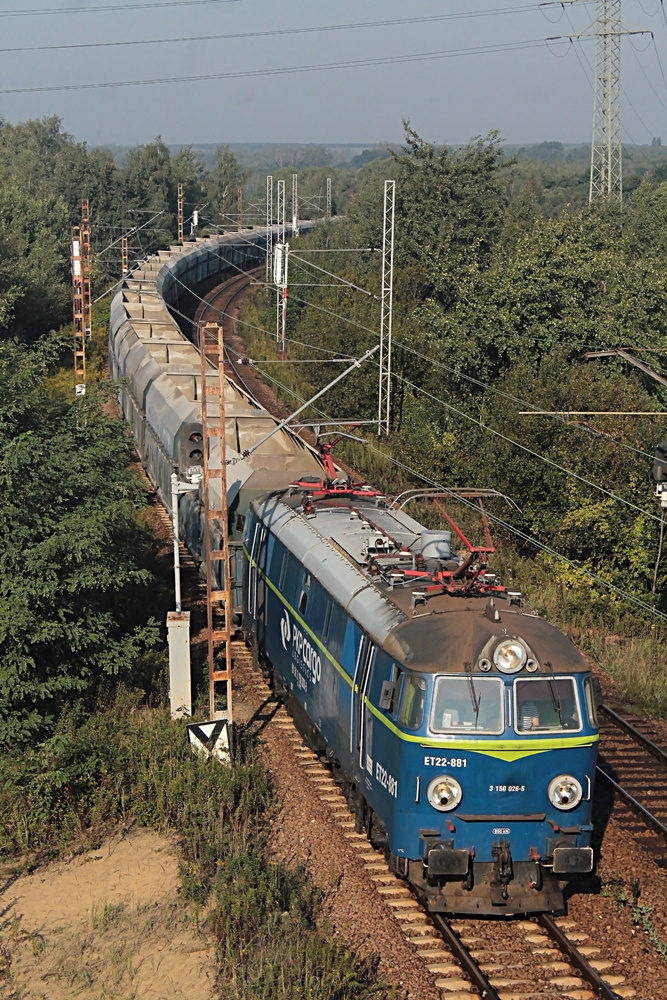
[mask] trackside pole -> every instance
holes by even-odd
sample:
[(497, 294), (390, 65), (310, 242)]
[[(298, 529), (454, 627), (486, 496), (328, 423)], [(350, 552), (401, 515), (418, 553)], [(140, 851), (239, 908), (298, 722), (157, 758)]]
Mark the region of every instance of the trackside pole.
[(170, 701), (171, 715), (172, 719), (192, 716), (190, 639), (190, 612), (182, 612), (181, 601), (180, 558), (179, 539), (179, 496), (185, 493), (199, 490), (199, 476), (196, 482), (181, 482), (174, 471), (171, 476), (171, 501), (174, 566), (175, 611), (167, 614), (167, 624), (169, 655)]
[[(206, 578), (210, 716), (212, 720), (225, 719), (230, 725), (232, 721), (231, 626), (232, 606), (229, 549), (226, 461), (223, 326), (215, 323), (206, 323), (200, 334), (203, 455), (203, 505)], [(226, 708), (224, 712), (216, 711), (216, 687), (217, 683), (224, 684), (226, 697)], [(210, 466), (210, 443), (217, 437), (219, 441), (219, 469)], [(216, 480), (220, 483), (220, 507), (212, 506), (211, 484)], [(214, 424), (209, 420), (208, 407), (210, 398), (218, 403), (218, 419)], [(217, 588), (214, 572), (214, 563), (220, 569), (221, 589)], [(221, 610), (224, 617), (223, 627), (216, 627), (215, 615)], [(220, 537), (219, 549), (213, 546), (213, 531)], [(224, 658), (224, 666), (218, 668), (217, 661)]]
[(192, 714), (191, 669), (190, 646), (190, 612), (175, 611), (167, 614), (167, 625), (169, 656), (169, 683), (170, 711), (172, 719), (189, 718)]

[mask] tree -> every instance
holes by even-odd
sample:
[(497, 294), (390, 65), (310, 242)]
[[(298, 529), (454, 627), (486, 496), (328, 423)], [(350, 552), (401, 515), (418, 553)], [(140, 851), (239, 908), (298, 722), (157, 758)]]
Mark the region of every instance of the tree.
[(228, 146), (218, 146), (215, 151), (213, 164), (207, 179), (207, 194), (212, 218), (215, 224), (229, 224), (230, 217), (236, 218), (237, 213), (237, 189), (243, 185), (250, 175), (250, 171), (243, 168), (230, 150)]
[(146, 621), (146, 589), (152, 577), (146, 566), (152, 543), (136, 519), (141, 495), (128, 465), (130, 447), (121, 424), (104, 413), (98, 401), (89, 398), (86, 428), (78, 429), (74, 408), (46, 386), (46, 373), (62, 345), (52, 339), (30, 349), (11, 343), (0, 344), (0, 649), (0, 742), (22, 740), (48, 730), (64, 706), (75, 699), (93, 695), (104, 677), (130, 678), (130, 671), (143, 647), (156, 641), (157, 629)]

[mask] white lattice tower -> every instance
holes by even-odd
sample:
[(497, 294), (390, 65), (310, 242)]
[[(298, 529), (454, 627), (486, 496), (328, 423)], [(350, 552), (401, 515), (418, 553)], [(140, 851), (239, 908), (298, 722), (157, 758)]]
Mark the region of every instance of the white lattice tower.
[(388, 437), (390, 428), (390, 420), (392, 345), (393, 277), (394, 242), (395, 222), (395, 180), (385, 180), (384, 187), (382, 261), (382, 278), (380, 332), (378, 413), (378, 436), (384, 432)]
[(266, 247), (267, 251), (266, 266), (266, 284), (270, 283), (272, 276), (272, 251), (273, 241), (271, 229), (273, 222), (273, 175), (267, 175), (266, 182), (266, 214), (267, 242)]
[(594, 30), (596, 40), (594, 102), (591, 156), (590, 190), (589, 199), (591, 203), (602, 196), (622, 200), (622, 141), (621, 118), (621, 37), (623, 33), (621, 25), (621, 0), (596, 0), (596, 12)]

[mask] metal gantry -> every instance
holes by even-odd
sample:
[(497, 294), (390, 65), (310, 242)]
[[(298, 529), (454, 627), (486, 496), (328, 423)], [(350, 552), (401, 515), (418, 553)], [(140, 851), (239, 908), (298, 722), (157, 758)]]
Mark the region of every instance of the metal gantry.
[(388, 437), (390, 428), (391, 380), (392, 350), (393, 275), (395, 220), (395, 180), (385, 180), (384, 188), (382, 266), (381, 314), (380, 319), (378, 418), (378, 437), (384, 432)]
[[(200, 331), (202, 424), (204, 544), (205, 552), (210, 719), (222, 716), (216, 709), (216, 683), (225, 684), (226, 706), (223, 716), (232, 722), (232, 673), (231, 640), (232, 594), (230, 570), (226, 463), (224, 346), (222, 325), (207, 322)], [(211, 421), (208, 411), (210, 400), (218, 400), (219, 418), (217, 422)], [(219, 443), (219, 466), (211, 465), (211, 444), (217, 439)], [(217, 587), (213, 564), (220, 566), (221, 588)], [(220, 496), (212, 487), (215, 482), (219, 483)], [(223, 618), (222, 626), (216, 619), (221, 613)], [(224, 667), (218, 668), (219, 661), (224, 659)], [(214, 545), (214, 537), (220, 541)]]
[(266, 182), (266, 216), (267, 238), (266, 250), (267, 254), (266, 261), (266, 284), (270, 283), (272, 275), (272, 251), (273, 239), (271, 229), (273, 222), (273, 175), (267, 175)]
[(243, 227), (243, 191), (242, 187), (237, 187), (237, 227), (239, 232)]
[(86, 392), (86, 342), (91, 339), (92, 333), (91, 264), (90, 212), (88, 199), (82, 200), (81, 225), (72, 227), (71, 238), (72, 299), (73, 307), (73, 353), (75, 396), (80, 399), (82, 404), (77, 412), (77, 423), (81, 426), (85, 425), (85, 411), (83, 407), (83, 398)]
[(73, 307), (74, 363), (75, 393), (81, 395), (85, 394), (86, 368), (85, 330), (83, 295), (83, 277), (81, 235), (81, 226), (73, 226), (71, 232), (72, 295)]
[(589, 202), (605, 196), (622, 201), (622, 140), (621, 117), (621, 37), (623, 33), (621, 26), (621, 0), (597, 0), (594, 26), (595, 42), (595, 77)]
[(298, 176), (296, 173), (292, 175), (292, 236), (298, 236), (299, 216), (298, 193)]
[(285, 240), (285, 181), (279, 178), (277, 188), (277, 214), (278, 236), (278, 241), (284, 244)]
[(184, 190), (183, 183), (178, 182), (177, 203), (178, 238), (178, 243), (182, 245), (184, 240)]
[(326, 202), (326, 219), (329, 220), (331, 219), (332, 209), (332, 181), (331, 177), (327, 177)]
[[(277, 242), (282, 245), (286, 243), (285, 236), (285, 181), (279, 178), (277, 186), (277, 219), (278, 233)], [(277, 295), (276, 293), (276, 342), (281, 341), (282, 291), (276, 282)], [(275, 270), (275, 260), (274, 262), (274, 272)]]

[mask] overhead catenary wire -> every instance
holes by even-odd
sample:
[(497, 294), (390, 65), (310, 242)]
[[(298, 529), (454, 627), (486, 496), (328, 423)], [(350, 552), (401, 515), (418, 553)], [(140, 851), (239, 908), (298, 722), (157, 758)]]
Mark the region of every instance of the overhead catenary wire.
[[(0, 47), (0, 53), (19, 52), (72, 50), (155, 45), (229, 40), (235, 41), (253, 38), (323, 33), (436, 22), (477, 18), (539, 10), (539, 5), (530, 4), (500, 8), (495, 8), (402, 18), (383, 19), (345, 23), (213, 34), (141, 39), (127, 39), (115, 41), (67, 43), (59, 44)], [(144, 7), (156, 7), (183, 6), (222, 2), (239, 2), (239, 0), (180, 0), (180, 3), (165, 3), (118, 5), (114, 9), (136, 9)], [(70, 13), (75, 11), (84, 13), (110, 9), (99, 7), (45, 9), (41, 13)], [(0, 16), (21, 16), (18, 11), (0, 12)], [(24, 12), (30, 14), (40, 13), (38, 10)]]
[[(425, 395), (466, 420), (476, 424), (492, 435), (503, 438), (506, 442), (585, 484), (599, 491), (618, 502), (626, 505), (644, 515), (655, 520), (659, 520), (657, 516), (649, 512), (596, 483), (561, 465), (494, 429), (449, 403), (432, 394), (401, 376), (394, 374), (394, 377), (411, 387), (414, 391)], [(349, 321), (355, 326), (367, 332), (377, 336), (377, 331), (355, 321)], [(321, 309), (325, 313), (339, 319), (346, 319), (329, 310)], [(315, 304), (296, 299), (311, 306)]]
[[(582, 566), (502, 519), (494, 515), (489, 514), (490, 519), (537, 549), (553, 556), (622, 598), (627, 600), (654, 616), (667, 622), (667, 615), (626, 591)], [(598, 485), (560, 466), (556, 463), (516, 442), (435, 396), (422, 390), (406, 379), (400, 379), (415, 390), (424, 392), (429, 397), (485, 429), (527, 452), (535, 457), (576, 478), (607, 495), (611, 498), (632, 507), (640, 513), (659, 521), (660, 519)], [(404, 471), (445, 492), (452, 492), (441, 484), (418, 472), (382, 450), (367, 444), (371, 450)], [(266, 372), (261, 371), (262, 377), (278, 386), (301, 402), (305, 402), (297, 393)], [(312, 407), (335, 426), (336, 421), (316, 407)], [(466, 502), (464, 498), (452, 493), (459, 501)], [(179, 313), (190, 323), (191, 318)], [(468, 505), (477, 510), (475, 505), (468, 501)], [(195, 296), (205, 302), (200, 296)], [(270, 331), (260, 331), (267, 334)]]
[[(487, 518), (536, 549), (557, 559), (601, 586), (638, 607), (653, 617), (667, 622), (667, 615), (639, 598), (565, 556), (554, 549), (501, 518), (487, 511)], [(369, 450), (408, 474), (449, 495), (479, 513), (479, 509), (476, 504), (433, 479), (412, 468), (386, 452), (369, 443), (356, 439)], [(262, 377), (273, 383), (298, 401), (303, 402), (302, 398), (294, 391), (267, 373), (261, 372)], [(336, 426), (336, 420), (317, 407), (312, 408), (330, 423)]]
[[(430, 357), (429, 358), (405, 344), (395, 340), (396, 347), (405, 350), (426, 361), (478, 386), (485, 390), (504, 397), (518, 404), (534, 409), (539, 409), (533, 404), (494, 387)], [(372, 335), (377, 335), (377, 330), (363, 325), (349, 318), (325, 309), (312, 302), (292, 296), (293, 300), (324, 312), (328, 315), (355, 326)], [(652, 460), (654, 456), (609, 435), (605, 435), (611, 440), (624, 449), (635, 453)], [(368, 290), (352, 284), (352, 287), (368, 296), (372, 294)], [(408, 317), (408, 313), (398, 310), (396, 314)], [(646, 350), (667, 350), (666, 348), (646, 348)], [(271, 331), (261, 331), (272, 337)], [(560, 346), (568, 346), (567, 342), (560, 342)], [(332, 272), (326, 271), (329, 276), (337, 276)], [(314, 349), (316, 345), (303, 345)], [(561, 419), (555, 414), (553, 419)], [(240, 272), (243, 268), (235, 267)], [(525, 339), (534, 339), (529, 336)], [(250, 241), (244, 241), (251, 245)]]
[[(456, 413), (468, 421), (474, 423), (491, 434), (502, 438), (508, 443), (553, 467), (567, 475), (576, 479), (592, 488), (601, 492), (617, 502), (624, 504), (642, 514), (655, 520), (660, 520), (656, 516), (602, 486), (538, 453), (492, 428), (456, 407), (433, 395), (406, 379), (397, 376), (415, 391), (420, 392), (430, 397), (451, 411)], [(315, 306), (322, 311), (333, 317), (350, 323), (368, 333), (377, 336), (377, 331), (325, 309)], [(246, 323), (250, 327), (266, 335), (275, 336), (270, 332)], [(304, 304), (313, 306), (314, 304), (298, 298), (296, 300)], [(316, 350), (315, 345), (302, 345)], [(250, 240), (240, 240), (250, 246)], [(236, 271), (243, 272), (242, 268), (235, 266)], [(329, 350), (327, 353), (338, 353)], [(222, 259), (221, 255), (214, 254)]]
[[(471, 376), (467, 376), (461, 372), (431, 358), (427, 358), (412, 348), (399, 342), (395, 342), (397, 347), (409, 351), (419, 357), (445, 370), (449, 371), (457, 376), (465, 379), (485, 389), (503, 396), (519, 404), (536, 409), (532, 404), (524, 400), (520, 399), (493, 387), (489, 384), (480, 381)], [(308, 305), (318, 310), (323, 312), (332, 317), (346, 322), (357, 327), (370, 334), (377, 336), (377, 330), (363, 325), (339, 314), (318, 306), (314, 303), (292, 296), (293, 300), (297, 301), (302, 304)], [(609, 438), (614, 440), (618, 445), (626, 449), (637, 453), (652, 460), (653, 456), (649, 454), (624, 443), (615, 438)], [(267, 335), (273, 337), (274, 335), (269, 331), (261, 330)], [(315, 349), (315, 345), (303, 345), (313, 349)], [(243, 269), (234, 265), (240, 273)], [(358, 289), (368, 294), (367, 290), (362, 289)], [(621, 502), (626, 502), (621, 498), (617, 498)], [(251, 245), (249, 240), (244, 241), (249, 245)], [(521, 445), (517, 444), (518, 447), (525, 447)], [(222, 259), (221, 255), (215, 255), (221, 258)], [(545, 458), (544, 461), (551, 461)], [(338, 353), (330, 351), (329, 353)], [(356, 288), (358, 286), (352, 286)], [(403, 313), (402, 315), (408, 315)], [(559, 419), (557, 416), (555, 419)], [(576, 475), (574, 472), (572, 475)], [(259, 328), (254, 328), (258, 330)], [(295, 341), (290, 341), (296, 343)], [(563, 471), (568, 471), (564, 469)]]

